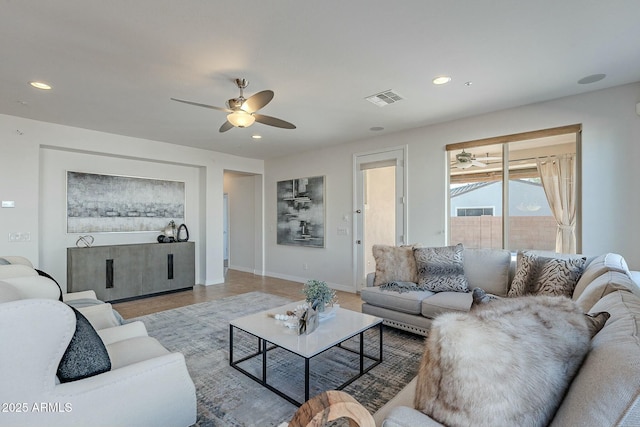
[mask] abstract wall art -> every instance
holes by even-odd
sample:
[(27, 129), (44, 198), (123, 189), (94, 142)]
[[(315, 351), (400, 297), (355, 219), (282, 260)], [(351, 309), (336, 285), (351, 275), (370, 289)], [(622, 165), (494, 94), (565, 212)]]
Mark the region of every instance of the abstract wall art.
[(325, 208), (324, 204), (325, 194), (324, 176), (311, 177), (286, 180), (277, 182), (277, 244), (323, 248), (325, 244)]
[(185, 182), (132, 177), (67, 171), (67, 233), (126, 232), (159, 231), (165, 228), (170, 220), (174, 220), (177, 224), (185, 222)]

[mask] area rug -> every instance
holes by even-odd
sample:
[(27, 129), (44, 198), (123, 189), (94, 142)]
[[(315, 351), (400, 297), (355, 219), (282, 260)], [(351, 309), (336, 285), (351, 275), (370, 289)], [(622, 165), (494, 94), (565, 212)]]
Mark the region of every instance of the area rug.
[[(238, 427), (257, 426), (276, 426), (291, 419), (297, 407), (229, 366), (229, 320), (249, 314), (281, 306), (292, 301), (282, 297), (261, 292), (252, 292), (240, 295), (165, 311), (132, 319), (144, 321), (150, 335), (158, 339), (168, 350), (184, 353), (189, 372), (196, 386), (198, 412), (196, 425), (201, 427), (220, 426)], [(396, 394), (416, 375), (423, 345), (424, 337), (385, 327), (383, 334), (384, 353), (383, 362), (344, 389), (373, 413)], [(332, 389), (354, 373), (353, 369), (358, 366), (357, 356), (343, 349), (336, 349), (311, 360), (312, 378), (311, 397), (323, 388)], [(269, 355), (269, 382), (291, 394), (303, 393), (304, 359), (283, 350), (272, 350)], [(234, 333), (234, 360), (237, 353), (255, 351), (256, 341), (242, 338)], [(377, 347), (377, 328), (370, 337), (365, 336), (365, 348), (369, 354), (375, 354)], [(359, 344), (357, 338), (345, 344), (356, 349)]]

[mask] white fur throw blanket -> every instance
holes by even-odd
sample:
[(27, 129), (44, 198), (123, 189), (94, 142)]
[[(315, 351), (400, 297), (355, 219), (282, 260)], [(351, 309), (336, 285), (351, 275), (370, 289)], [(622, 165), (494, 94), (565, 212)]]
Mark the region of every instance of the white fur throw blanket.
[(567, 388), (589, 350), (591, 337), (600, 330), (608, 318), (608, 313), (600, 313), (592, 317), (583, 314), (576, 304), (564, 297), (534, 296), (493, 300), (483, 297), (482, 292), (474, 292), (474, 303), (469, 313), (445, 313), (434, 320), (427, 339), (419, 373), (414, 404), (417, 409), (448, 426), (546, 426), (552, 418)]

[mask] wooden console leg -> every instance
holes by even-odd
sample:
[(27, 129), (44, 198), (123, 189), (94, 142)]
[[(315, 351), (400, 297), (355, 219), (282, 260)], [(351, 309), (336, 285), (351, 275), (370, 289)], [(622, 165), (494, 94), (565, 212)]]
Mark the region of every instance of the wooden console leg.
[(289, 423), (289, 427), (319, 427), (323, 426), (328, 422), (341, 418), (348, 418), (351, 427), (375, 427), (375, 423), (373, 418), (369, 412), (355, 399), (348, 394), (342, 391), (331, 390), (322, 393), (304, 403), (297, 411)]

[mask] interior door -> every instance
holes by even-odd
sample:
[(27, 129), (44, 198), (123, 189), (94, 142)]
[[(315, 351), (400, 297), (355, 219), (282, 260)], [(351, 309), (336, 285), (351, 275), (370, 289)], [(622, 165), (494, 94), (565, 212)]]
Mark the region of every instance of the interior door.
[(406, 243), (406, 213), (405, 174), (405, 148), (397, 148), (385, 151), (356, 155), (354, 159), (355, 190), (354, 211), (354, 227), (355, 231), (354, 256), (356, 263), (354, 283), (357, 291), (365, 286), (367, 274), (375, 271), (375, 262), (372, 255), (372, 245), (377, 244), (399, 245)]

